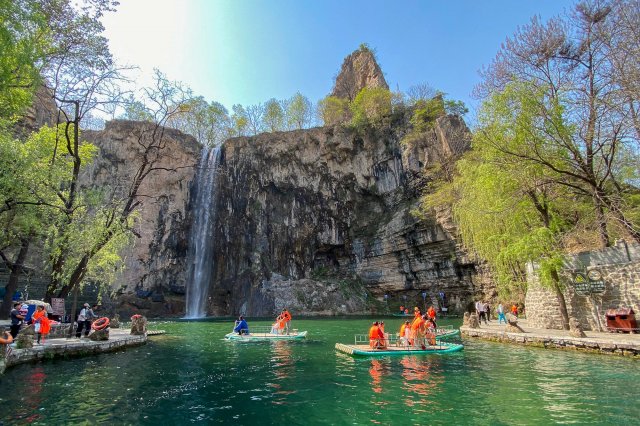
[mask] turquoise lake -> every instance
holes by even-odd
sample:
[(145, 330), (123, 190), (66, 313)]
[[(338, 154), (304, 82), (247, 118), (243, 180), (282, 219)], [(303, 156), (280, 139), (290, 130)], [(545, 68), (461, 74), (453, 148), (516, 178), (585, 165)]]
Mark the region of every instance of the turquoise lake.
[[(165, 329), (167, 334), (151, 338), (147, 345), (110, 354), (16, 366), (7, 370), (0, 378), (1, 424), (201, 424), (281, 425), (454, 424), (508, 425), (581, 424), (639, 424), (640, 406), (637, 401), (640, 367), (636, 360), (575, 352), (530, 348), (464, 339), (465, 349), (458, 353), (442, 355), (385, 357), (376, 359), (354, 358), (334, 351), (335, 342), (352, 343), (354, 334), (367, 332), (373, 318), (345, 319), (298, 319), (294, 317), (293, 328), (309, 331), (308, 339), (298, 342), (227, 342), (222, 338), (232, 327), (231, 323), (215, 321), (183, 322), (152, 322), (149, 329)], [(384, 318), (387, 332), (398, 330), (402, 319)], [(249, 325), (268, 325), (267, 321), (249, 321)], [(459, 320), (440, 323), (459, 325)]]

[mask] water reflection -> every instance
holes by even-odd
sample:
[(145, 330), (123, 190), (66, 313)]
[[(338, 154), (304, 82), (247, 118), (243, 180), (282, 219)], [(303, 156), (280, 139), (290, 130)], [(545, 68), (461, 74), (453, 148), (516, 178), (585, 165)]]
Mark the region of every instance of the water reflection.
[(22, 404), (11, 408), (15, 410), (15, 417), (22, 420), (27, 423), (32, 423), (41, 420), (41, 415), (39, 409), (42, 403), (42, 398), (43, 386), (46, 380), (46, 374), (43, 365), (39, 364), (38, 363), (24, 379), (24, 386), (22, 398)]
[(429, 358), (425, 359), (412, 356), (406, 356), (401, 359), (400, 363), (403, 368), (401, 375), (404, 380), (403, 388), (409, 393), (403, 400), (404, 404), (408, 407), (418, 407), (425, 406), (434, 402), (429, 397), (435, 394), (438, 390), (439, 386), (443, 383), (444, 379), (439, 367), (439, 360), (436, 358)]
[(294, 365), (292, 357), (292, 350), (290, 342), (282, 341), (274, 341), (272, 344), (272, 355), (270, 359), (270, 369), (273, 374), (274, 382), (267, 383), (268, 387), (272, 388), (273, 404), (278, 405), (286, 404), (288, 395), (294, 394), (297, 391), (287, 388), (287, 379), (290, 379), (294, 373)]

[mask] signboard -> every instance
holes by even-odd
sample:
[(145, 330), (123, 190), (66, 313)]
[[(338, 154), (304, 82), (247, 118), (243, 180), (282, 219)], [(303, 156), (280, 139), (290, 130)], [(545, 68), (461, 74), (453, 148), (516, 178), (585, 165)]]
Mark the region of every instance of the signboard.
[(605, 283), (600, 272), (594, 269), (590, 271), (586, 274), (578, 272), (579, 273), (574, 273), (573, 280), (574, 288), (576, 293), (583, 296), (587, 296), (604, 293), (605, 289)]
[(52, 311), (53, 315), (64, 315), (65, 311), (65, 307), (64, 298), (53, 298), (51, 299), (51, 303)]

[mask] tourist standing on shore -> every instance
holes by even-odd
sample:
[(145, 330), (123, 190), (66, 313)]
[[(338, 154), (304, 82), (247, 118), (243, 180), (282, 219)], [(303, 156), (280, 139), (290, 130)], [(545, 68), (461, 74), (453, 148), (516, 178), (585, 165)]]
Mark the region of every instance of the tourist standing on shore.
[(32, 317), (32, 320), (34, 324), (34, 329), (36, 333), (37, 339), (37, 344), (41, 344), (41, 337), (43, 344), (45, 340), (44, 338), (49, 334), (50, 328), (50, 322), (47, 316), (47, 314), (43, 305), (38, 305)]
[(484, 305), (485, 319), (485, 323), (490, 322), (491, 312), (491, 308), (488, 302), (485, 302)]
[(94, 313), (89, 304), (85, 303), (83, 307), (78, 316), (77, 323), (76, 338), (80, 338), (84, 328), (84, 334), (86, 338), (90, 332), (91, 326), (91, 321), (97, 317)]
[(21, 303), (19, 302), (14, 303), (14, 304), (10, 314), (11, 320), (10, 333), (12, 338), (15, 339), (19, 331), (24, 319), (24, 315), (22, 315), (20, 311)]
[(511, 312), (517, 319), (518, 313), (518, 308), (514, 303), (511, 308)]
[(501, 302), (498, 306), (497, 309), (498, 318), (498, 322), (500, 325), (503, 320), (506, 325), (507, 322), (505, 316), (504, 308)]

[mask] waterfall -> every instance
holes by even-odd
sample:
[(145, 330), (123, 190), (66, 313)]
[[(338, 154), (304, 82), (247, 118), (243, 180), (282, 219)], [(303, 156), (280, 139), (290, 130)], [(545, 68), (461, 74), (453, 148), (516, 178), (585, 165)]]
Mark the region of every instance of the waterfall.
[(208, 290), (213, 269), (213, 235), (216, 207), (216, 172), (220, 156), (220, 147), (205, 148), (198, 167), (195, 189), (195, 201), (193, 211), (193, 221), (191, 231), (188, 256), (188, 279), (186, 287), (186, 313), (185, 318), (202, 318), (206, 316), (206, 305), (208, 294)]

